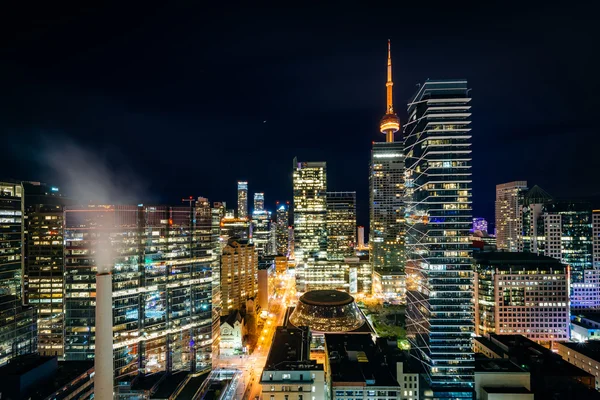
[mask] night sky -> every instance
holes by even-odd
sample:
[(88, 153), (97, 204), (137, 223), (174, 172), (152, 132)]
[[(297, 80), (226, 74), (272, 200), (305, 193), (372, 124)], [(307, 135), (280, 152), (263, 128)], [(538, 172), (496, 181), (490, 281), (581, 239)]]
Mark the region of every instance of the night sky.
[[(377, 125), (385, 110), (386, 40), (392, 39), (395, 107), (402, 121), (406, 121), (406, 102), (416, 89), (416, 84), (427, 79), (467, 78), (472, 89), (474, 215), (493, 219), (495, 184), (520, 179), (539, 185), (557, 197), (600, 198), (598, 45), (596, 13), (562, 1), (562, 8), (547, 4), (541, 9), (523, 2), (495, 7), (488, 4), (413, 2), (386, 2), (389, 7), (358, 9), (343, 5), (293, 9), (290, 2), (278, 2), (278, 8), (241, 8), (228, 1), (221, 10), (196, 3), (171, 1), (167, 4), (115, 2), (92, 6), (83, 1), (73, 9), (55, 2), (29, 3), (19, 9), (3, 9), (0, 42), (0, 133), (2, 137), (0, 177), (44, 181), (69, 187), (74, 178), (111, 182), (114, 201), (125, 191), (127, 200), (179, 202), (181, 197), (202, 195), (213, 201), (226, 201), (234, 209), (237, 180), (249, 180), (250, 192), (263, 191), (269, 208), (277, 200), (291, 200), (292, 159), (328, 162), (328, 190), (357, 190), (359, 223), (368, 226), (368, 166), (371, 142), (385, 140)], [(66, 176), (65, 170), (84, 175)]]

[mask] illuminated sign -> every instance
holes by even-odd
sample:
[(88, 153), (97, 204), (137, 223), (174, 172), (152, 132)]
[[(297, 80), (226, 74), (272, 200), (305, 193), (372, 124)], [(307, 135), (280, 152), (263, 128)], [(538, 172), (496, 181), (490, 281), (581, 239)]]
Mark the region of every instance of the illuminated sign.
[(392, 158), (401, 157), (402, 155), (398, 153), (391, 153), (387, 154), (374, 154), (373, 157), (376, 158)]

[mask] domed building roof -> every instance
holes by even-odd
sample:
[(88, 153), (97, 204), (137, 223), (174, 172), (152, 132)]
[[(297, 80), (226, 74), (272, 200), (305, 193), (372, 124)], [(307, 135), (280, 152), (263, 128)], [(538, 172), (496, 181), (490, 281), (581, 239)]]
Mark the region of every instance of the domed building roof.
[(354, 298), (347, 293), (334, 290), (317, 290), (310, 291), (301, 296), (293, 312), (289, 318), (289, 322), (297, 327), (304, 326), (309, 326), (313, 331), (324, 332), (346, 332), (356, 330), (365, 324), (365, 318), (354, 301)]

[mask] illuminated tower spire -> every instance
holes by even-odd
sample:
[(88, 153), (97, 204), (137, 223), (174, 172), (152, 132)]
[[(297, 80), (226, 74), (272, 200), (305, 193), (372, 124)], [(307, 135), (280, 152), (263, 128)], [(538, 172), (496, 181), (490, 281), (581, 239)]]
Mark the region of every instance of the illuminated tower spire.
[(392, 90), (393, 86), (392, 75), (391, 48), (389, 39), (388, 41), (387, 74), (386, 90), (387, 92), (387, 101), (386, 114), (382, 118), (380, 122), (380, 131), (386, 135), (386, 142), (394, 142), (394, 133), (400, 130), (400, 121), (398, 116), (394, 113), (393, 104), (393, 99)]

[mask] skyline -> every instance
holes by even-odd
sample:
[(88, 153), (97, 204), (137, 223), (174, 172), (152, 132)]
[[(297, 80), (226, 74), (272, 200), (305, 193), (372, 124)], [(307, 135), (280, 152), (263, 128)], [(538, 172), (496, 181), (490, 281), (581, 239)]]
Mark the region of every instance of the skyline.
[[(371, 142), (384, 140), (377, 127), (385, 108), (385, 47), (388, 37), (393, 43), (395, 112), (406, 122), (406, 102), (424, 79), (467, 78), (473, 91), (474, 215), (493, 221), (495, 184), (522, 179), (537, 184), (556, 197), (600, 197), (600, 190), (590, 185), (599, 162), (593, 155), (595, 125), (592, 112), (599, 101), (594, 95), (598, 83), (585, 81), (595, 62), (586, 50), (589, 37), (582, 12), (554, 7), (519, 9), (519, 16), (482, 5), (464, 10), (437, 10), (430, 17), (431, 33), (413, 33), (419, 22), (410, 19), (389, 29), (379, 26), (379, 10), (321, 9), (319, 15), (303, 9), (290, 14), (280, 10), (238, 10), (227, 17), (218, 12), (180, 3), (174, 6), (120, 7), (106, 5), (70, 11), (69, 18), (58, 18), (66, 9), (41, 10), (29, 20), (15, 12), (12, 40), (5, 40), (0, 61), (3, 87), (0, 132), (10, 140), (9, 152), (0, 164), (5, 177), (64, 185), (57, 176), (56, 158), (64, 162), (62, 143), (70, 149), (103, 161), (109, 177), (131, 176), (115, 186), (114, 194), (133, 181), (141, 181), (133, 194), (138, 200), (177, 203), (182, 196), (201, 195), (235, 208), (235, 182), (247, 179), (250, 193), (264, 192), (267, 208), (274, 209), (275, 202), (292, 200), (292, 158), (328, 162), (329, 191), (357, 191), (358, 225), (368, 226), (368, 164)], [(115, 14), (111, 33), (107, 33), (103, 17)], [(468, 21), (468, 26), (453, 26), (452, 17)], [(485, 10), (489, 19), (469, 19)], [(305, 24), (309, 18), (315, 31), (306, 33)], [(229, 31), (220, 25), (226, 17), (231, 21)], [(334, 10), (339, 27), (329, 26)], [(208, 20), (194, 20), (204, 11)], [(418, 4), (405, 11), (419, 13)], [(48, 22), (42, 30), (40, 20)]]

